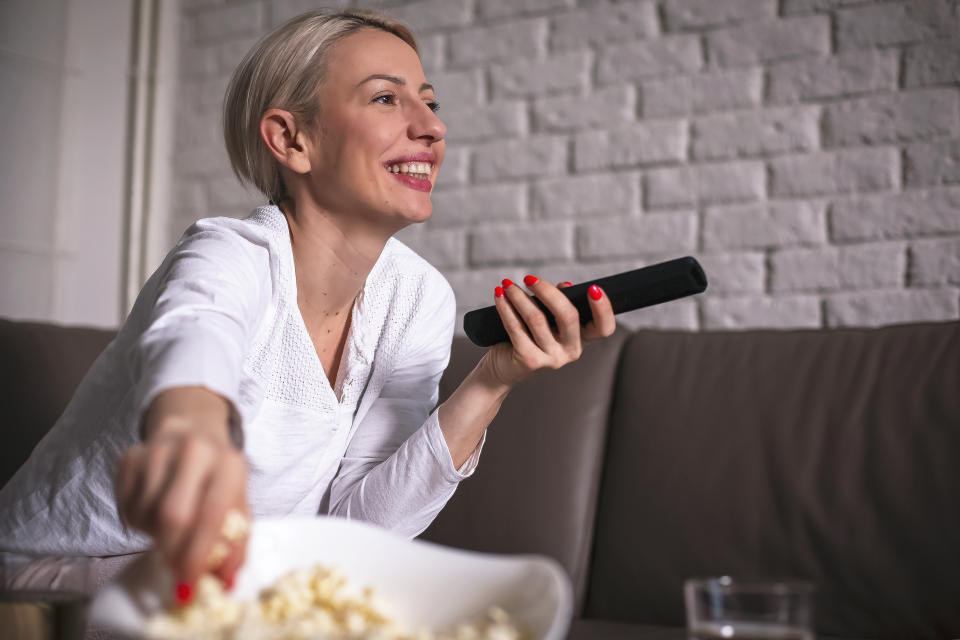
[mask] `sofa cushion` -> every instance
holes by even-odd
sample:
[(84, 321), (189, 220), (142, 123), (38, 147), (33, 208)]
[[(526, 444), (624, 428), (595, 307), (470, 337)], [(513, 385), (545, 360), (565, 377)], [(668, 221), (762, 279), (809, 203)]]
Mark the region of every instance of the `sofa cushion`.
[(4, 431), (3, 445), (0, 449), (0, 486), (4, 485), (29, 456), (33, 448), (53, 425), (67, 405), (80, 381), (94, 361), (115, 335), (115, 331), (108, 330), (59, 326), (48, 324), (12, 321), (0, 318), (0, 413), (3, 417)]
[(891, 638), (960, 636), (960, 368), (960, 322), (867, 329), (689, 334), (640, 331), (627, 344), (617, 389), (599, 505), (594, 560), (585, 615), (591, 618), (682, 625), (681, 583), (687, 577), (725, 574), (801, 577), (818, 584), (818, 630), (828, 635)]
[[(474, 475), (462, 483), (451, 500), (424, 535), (425, 539), (460, 548), (497, 553), (542, 553), (557, 559), (573, 579), (578, 612), (582, 603), (595, 511), (595, 502), (617, 363), (627, 332), (621, 331), (586, 348), (580, 360), (557, 371), (540, 372), (510, 393), (490, 427), (480, 462)], [(485, 352), (462, 338), (454, 340), (452, 359), (441, 383), (441, 401), (450, 395)]]

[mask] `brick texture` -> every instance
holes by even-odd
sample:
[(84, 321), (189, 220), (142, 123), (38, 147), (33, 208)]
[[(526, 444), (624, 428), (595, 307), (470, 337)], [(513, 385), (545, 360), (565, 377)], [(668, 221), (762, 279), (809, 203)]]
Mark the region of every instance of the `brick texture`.
[[(698, 256), (712, 283), (706, 294), (618, 317), (624, 326), (696, 330), (874, 325), (960, 318), (960, 13), (943, 0), (373, 0), (332, 0), (327, 6), (381, 8), (414, 26), (427, 79), (437, 87), (441, 117), (448, 127), (446, 158), (432, 197), (434, 212), (428, 222), (402, 230), (397, 236), (441, 270), (455, 288), (460, 312), (493, 303), (493, 288), (504, 276), (517, 280), (530, 271), (548, 279), (579, 282), (686, 254)], [(222, 142), (220, 107), (229, 76), (244, 55), (272, 27), (318, 5), (314, 0), (186, 0), (180, 5), (182, 46), (173, 143), (170, 243), (192, 219), (210, 215), (243, 216), (266, 199), (234, 179)]]
[(931, 290), (900, 290), (843, 294), (827, 297), (825, 319), (827, 326), (834, 327), (857, 326), (875, 326), (926, 321), (945, 321), (957, 318), (960, 304), (960, 289), (943, 288)]
[(522, 59), (506, 64), (491, 66), (490, 75), (494, 95), (498, 97), (532, 97), (561, 92), (584, 89), (589, 85), (590, 69), (592, 62), (591, 54), (586, 51), (574, 51), (552, 55), (548, 60), (534, 60)]
[(572, 248), (573, 228), (571, 224), (552, 224), (548, 225), (538, 225), (486, 227), (471, 232), (469, 251), (471, 265), (539, 264), (559, 260), (570, 260), (573, 256)]
[(476, 5), (478, 13), (481, 18), (499, 18), (546, 11), (568, 9), (575, 5), (575, 0), (485, 0)]
[(691, 114), (698, 114), (759, 105), (762, 97), (763, 75), (761, 68), (743, 70), (739, 69), (645, 81), (641, 82), (642, 108), (644, 117), (677, 116)]
[(774, 159), (770, 163), (770, 195), (776, 197), (800, 197), (876, 191), (896, 188), (900, 171), (899, 153), (895, 148), (867, 148), (832, 152), (822, 152)]
[(700, 261), (709, 279), (709, 288), (712, 294), (763, 294), (766, 274), (764, 253), (758, 252), (752, 253), (714, 254), (705, 254), (700, 256)]
[(955, 83), (960, 83), (960, 40), (956, 38), (935, 42), (921, 43), (906, 49), (905, 58), (904, 85), (910, 87)]
[(838, 201), (831, 208), (831, 227), (833, 239), (842, 241), (896, 238), (905, 238), (917, 235), (950, 234), (960, 234), (960, 187), (907, 192), (900, 194)]
[(522, 102), (512, 101), (511, 102), (477, 105), (456, 110), (444, 118), (447, 129), (447, 140), (452, 143), (470, 141), (483, 141), (495, 138), (514, 138), (522, 135), (528, 130), (526, 105)]
[(651, 170), (646, 173), (646, 205), (648, 209), (716, 203), (760, 200), (764, 195), (764, 166), (758, 162), (733, 163), (698, 165)]
[(857, 48), (878, 45), (890, 45), (914, 42), (936, 37), (944, 33), (945, 25), (938, 25), (926, 11), (909, 6), (911, 3), (922, 4), (921, 0), (905, 0), (901, 2), (880, 2), (836, 11), (837, 43), (840, 48)]
[(520, 21), (503, 23), (492, 26), (475, 28), (458, 31), (456, 38), (450, 39), (450, 63), (457, 65), (468, 65), (492, 61), (509, 60), (520, 58), (535, 57), (545, 49), (548, 25), (545, 19), (529, 19)]
[(884, 243), (880, 244), (854, 245), (816, 249), (796, 249), (779, 251), (773, 254), (771, 261), (771, 280), (772, 290), (777, 292), (824, 291), (899, 287), (904, 284), (906, 268), (906, 246), (901, 243)]
[(711, 296), (704, 299), (703, 312), (703, 328), (709, 330), (767, 328), (783, 329), (796, 328), (816, 328), (822, 326), (820, 302), (818, 297), (807, 295), (785, 296), (757, 296), (727, 298)]
[(695, 331), (699, 326), (697, 302), (691, 300), (679, 300), (666, 304), (640, 309), (617, 316), (617, 324), (632, 329), (665, 329)]
[(824, 111), (824, 146), (876, 144), (925, 140), (957, 134), (960, 129), (960, 89), (927, 89), (906, 92), (898, 94), (857, 99), (828, 105)]
[(435, 226), (494, 221), (514, 221), (522, 219), (525, 215), (526, 205), (526, 189), (521, 185), (491, 185), (436, 191), (432, 197), (434, 211), (431, 222)]
[(825, 16), (809, 16), (749, 24), (738, 27), (713, 31), (707, 35), (707, 50), (710, 61), (721, 66), (740, 66), (789, 58), (828, 54), (830, 46), (830, 20)]
[(916, 144), (907, 147), (905, 151), (905, 185), (910, 186), (919, 186), (956, 183), (960, 183), (960, 140), (949, 140), (926, 144)]
[(534, 216), (541, 218), (569, 218), (620, 215), (632, 213), (639, 209), (639, 177), (631, 172), (618, 174), (601, 174), (543, 180), (533, 184), (532, 209)]
[(568, 12), (553, 19), (552, 32), (549, 45), (554, 49), (579, 48), (589, 44), (602, 45), (619, 40), (632, 40), (649, 38), (658, 32), (656, 8), (654, 2), (647, 0), (630, 0), (619, 5), (597, 7)]
[(788, 152), (810, 151), (816, 148), (818, 141), (819, 107), (803, 107), (799, 108), (769, 109), (758, 112), (745, 112), (704, 117), (694, 120), (691, 129), (691, 157), (696, 160), (706, 160), (745, 157)]
[(585, 128), (609, 126), (619, 122), (632, 122), (636, 109), (636, 89), (630, 85), (600, 89), (589, 96), (563, 96), (542, 98), (533, 103), (533, 119), (535, 131), (550, 131), (563, 130), (574, 131)]
[(707, 250), (746, 249), (761, 249), (807, 245), (821, 245), (826, 243), (826, 205), (804, 201), (775, 201), (768, 204), (729, 205), (708, 207), (704, 216), (703, 247)]
[(914, 241), (910, 248), (910, 260), (909, 281), (910, 285), (927, 286), (932, 286), (949, 284), (960, 285), (960, 239), (934, 239)]
[(471, 16), (471, 9), (469, 0), (417, 0), (407, 4), (389, 8), (386, 12), (391, 14), (417, 31), (430, 31), (450, 27), (463, 26), (469, 24)]
[(483, 72), (479, 69), (472, 69), (464, 71), (440, 72), (431, 74), (430, 80), (436, 90), (437, 101), (442, 101), (442, 106), (445, 110), (443, 116), (448, 111), (462, 109), (469, 105), (474, 105), (482, 102), (486, 92)]
[(488, 143), (475, 149), (473, 156), (473, 176), (477, 182), (487, 182), (497, 180), (512, 180), (555, 175), (565, 173), (567, 166), (567, 139), (549, 135), (506, 143), (498, 142)]
[(785, 103), (848, 96), (896, 89), (898, 74), (899, 52), (895, 50), (873, 49), (852, 51), (832, 57), (783, 62), (770, 66), (768, 93), (772, 103)]
[(600, 83), (606, 84), (695, 71), (702, 67), (702, 55), (699, 37), (682, 35), (665, 37), (657, 40), (629, 42), (625, 44), (609, 46), (601, 50), (597, 66), (597, 78)]
[(575, 146), (575, 160), (577, 170), (626, 167), (647, 165), (682, 160), (685, 154), (686, 142), (686, 127), (682, 121), (653, 121), (646, 123), (605, 131), (588, 132), (577, 136)]
[(695, 250), (697, 219), (693, 212), (670, 212), (645, 215), (634, 219), (624, 219), (617, 224), (611, 223), (582, 225), (579, 230), (577, 246), (578, 256), (584, 259), (605, 259), (610, 257), (637, 256), (675, 252), (684, 253)]
[(777, 7), (776, 0), (729, 0), (722, 2), (715, 0), (667, 0), (664, 6), (665, 21), (668, 30), (684, 30), (725, 25), (771, 18), (776, 15)]

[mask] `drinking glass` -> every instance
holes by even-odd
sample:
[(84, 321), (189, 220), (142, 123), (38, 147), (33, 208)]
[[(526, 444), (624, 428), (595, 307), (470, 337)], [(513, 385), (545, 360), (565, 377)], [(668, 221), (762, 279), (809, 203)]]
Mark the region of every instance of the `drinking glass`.
[(684, 596), (688, 633), (690, 640), (723, 640), (728, 638), (755, 640), (814, 640), (812, 623), (813, 609), (813, 585), (809, 582), (790, 580), (739, 579), (722, 577), (687, 580), (684, 585)]

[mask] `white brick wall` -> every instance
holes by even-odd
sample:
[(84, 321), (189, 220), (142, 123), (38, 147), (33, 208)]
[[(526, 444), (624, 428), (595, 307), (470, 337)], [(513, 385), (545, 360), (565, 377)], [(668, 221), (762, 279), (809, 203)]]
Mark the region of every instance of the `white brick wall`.
[(960, 46), (958, 14), (943, 10), (941, 0), (396, 0), (196, 0), (182, 3), (183, 43), (172, 241), (192, 219), (208, 215), (241, 215), (263, 199), (240, 188), (226, 162), (219, 131), (219, 104), (230, 72), (253, 42), (271, 27), (313, 6), (378, 6), (406, 19), (418, 32), (425, 70), (437, 88), (449, 134), (448, 154), (435, 194), (433, 219), (399, 235), (446, 274), (457, 293), (460, 312), (491, 303), (493, 288), (504, 276), (518, 281), (529, 271), (552, 280), (580, 281), (686, 254), (699, 256), (711, 282), (707, 295), (625, 315), (622, 323), (632, 327), (714, 329), (861, 326), (960, 318)]

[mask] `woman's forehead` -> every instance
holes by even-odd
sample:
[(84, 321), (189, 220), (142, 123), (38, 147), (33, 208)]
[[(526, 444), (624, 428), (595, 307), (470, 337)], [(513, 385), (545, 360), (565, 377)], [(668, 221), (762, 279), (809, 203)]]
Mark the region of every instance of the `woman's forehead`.
[(371, 76), (380, 75), (387, 75), (401, 78), (413, 86), (420, 86), (425, 80), (419, 57), (412, 47), (397, 36), (381, 30), (368, 28), (359, 30), (340, 41), (333, 51), (328, 69), (330, 79), (340, 82), (352, 82), (356, 84)]

